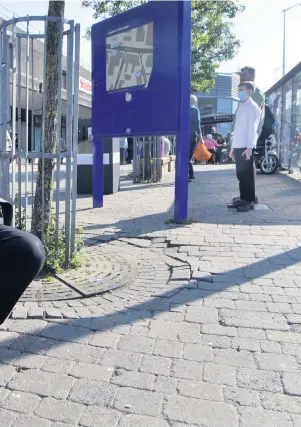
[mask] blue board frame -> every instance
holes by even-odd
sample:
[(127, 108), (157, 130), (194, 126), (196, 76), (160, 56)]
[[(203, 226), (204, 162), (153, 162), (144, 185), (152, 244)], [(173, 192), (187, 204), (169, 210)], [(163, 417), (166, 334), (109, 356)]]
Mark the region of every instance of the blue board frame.
[[(163, 135), (175, 134), (181, 130), (181, 115), (179, 106), (181, 102), (181, 85), (182, 87), (180, 60), (181, 53), (180, 34), (183, 11), (182, 1), (153, 1), (96, 24), (92, 25), (92, 56), (93, 108), (92, 112), (93, 134), (105, 137), (116, 137), (126, 135), (134, 136)], [(106, 53), (107, 49), (106, 42), (107, 37), (127, 31), (153, 22), (153, 67), (148, 87), (134, 87), (108, 92), (106, 85)], [(130, 95), (131, 100), (127, 102), (126, 97), (128, 100)]]
[[(92, 26), (92, 81), (93, 85), (92, 102), (92, 127), (95, 151), (94, 158), (93, 206), (98, 207), (103, 207), (103, 138), (123, 136), (172, 135), (177, 135), (175, 202), (175, 220), (180, 221), (187, 219), (188, 191), (188, 174), (190, 121), (189, 116), (191, 41), (191, 1), (152, 1)], [(107, 92), (106, 79), (106, 40), (109, 35), (118, 33), (147, 24), (152, 22), (154, 26), (154, 34), (153, 45), (154, 57), (152, 74), (147, 88), (136, 87)]]

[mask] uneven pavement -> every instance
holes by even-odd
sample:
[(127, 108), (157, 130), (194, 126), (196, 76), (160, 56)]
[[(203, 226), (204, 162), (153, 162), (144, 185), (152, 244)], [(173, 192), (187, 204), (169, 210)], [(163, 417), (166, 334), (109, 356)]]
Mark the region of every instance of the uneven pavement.
[(188, 226), (172, 226), (167, 221), (172, 217), (174, 190), (172, 175), (157, 185), (131, 185), (124, 174), (121, 193), (105, 198), (105, 207), (101, 210), (90, 209), (91, 199), (83, 198), (78, 201), (78, 223), (85, 227), (86, 253), (97, 263), (104, 255), (115, 260), (111, 275), (116, 268), (135, 272), (124, 286), (107, 293), (84, 298), (42, 302), (22, 301), (0, 331), (0, 424), (6, 427), (223, 427), (299, 427), (301, 423), (301, 280), (301, 220), (300, 205), (301, 183), (283, 174), (266, 177), (258, 175), (256, 191), (261, 203), (254, 212), (243, 214), (229, 212), (224, 206), (238, 191), (233, 167), (197, 166), (196, 181), (190, 185), (190, 216), (194, 221)]

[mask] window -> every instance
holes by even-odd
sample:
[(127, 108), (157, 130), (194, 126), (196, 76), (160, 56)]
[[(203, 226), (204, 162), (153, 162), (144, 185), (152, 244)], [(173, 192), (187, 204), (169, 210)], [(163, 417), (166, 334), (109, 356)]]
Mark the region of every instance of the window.
[(220, 113), (226, 113), (231, 114), (232, 112), (232, 99), (222, 98), (218, 98), (217, 101), (217, 112)]
[(67, 74), (65, 70), (63, 70), (62, 75), (62, 89), (65, 89), (66, 91), (67, 87)]

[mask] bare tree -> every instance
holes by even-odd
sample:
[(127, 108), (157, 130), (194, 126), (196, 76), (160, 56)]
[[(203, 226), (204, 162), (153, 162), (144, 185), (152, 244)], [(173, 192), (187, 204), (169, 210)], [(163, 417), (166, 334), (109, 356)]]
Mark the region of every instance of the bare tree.
[[(56, 151), (57, 137), (58, 115), (58, 100), (61, 95), (58, 91), (58, 64), (60, 29), (60, 24), (55, 22), (47, 22), (46, 45), (46, 80), (43, 85), (46, 97), (46, 104), (42, 140), (46, 153), (53, 153)], [(42, 239), (43, 230), (47, 230), (51, 217), (51, 206), (53, 194), (53, 174), (55, 159), (44, 159), (44, 194), (42, 190), (43, 185), (42, 162), (41, 158), (38, 165), (38, 172), (36, 189), (32, 219), (32, 233)], [(48, 16), (64, 18), (65, 1), (49, 1)], [(41, 210), (44, 204), (44, 212)]]

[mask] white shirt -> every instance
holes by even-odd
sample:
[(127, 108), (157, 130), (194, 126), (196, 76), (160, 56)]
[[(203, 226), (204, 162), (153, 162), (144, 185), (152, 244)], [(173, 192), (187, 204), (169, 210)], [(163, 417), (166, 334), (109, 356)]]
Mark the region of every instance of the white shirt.
[(261, 111), (257, 104), (250, 98), (248, 100), (239, 104), (238, 109), (236, 115), (235, 125), (234, 129), (233, 136), (232, 148), (256, 148), (256, 145), (258, 137), (258, 131), (261, 114)]

